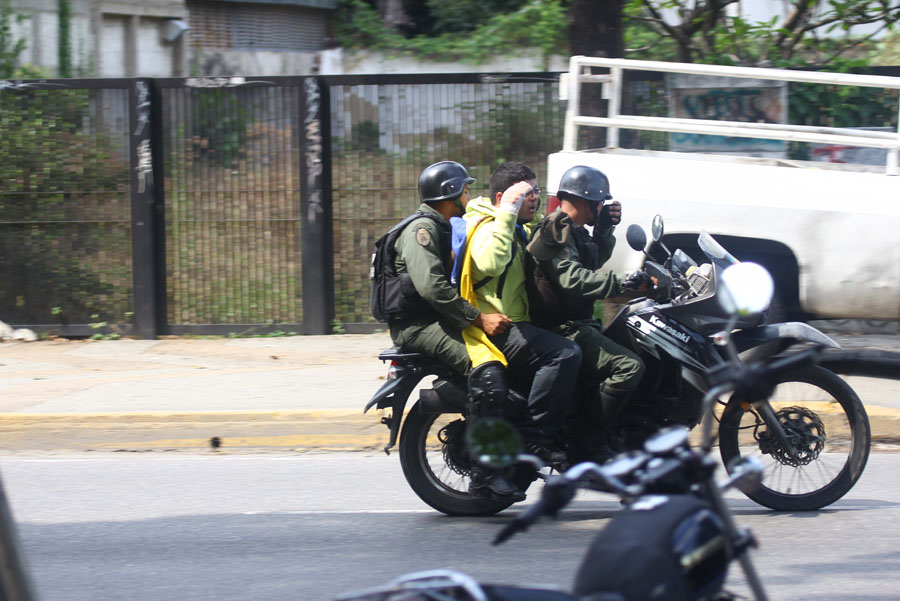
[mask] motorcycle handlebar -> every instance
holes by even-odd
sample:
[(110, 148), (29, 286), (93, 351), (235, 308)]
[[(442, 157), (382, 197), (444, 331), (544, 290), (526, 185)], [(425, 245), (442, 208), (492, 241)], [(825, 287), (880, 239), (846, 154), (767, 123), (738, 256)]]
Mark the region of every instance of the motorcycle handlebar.
[(519, 532), (524, 532), (544, 513), (543, 498), (518, 514), (515, 518), (501, 529), (492, 541), (492, 545), (497, 545), (501, 544)]

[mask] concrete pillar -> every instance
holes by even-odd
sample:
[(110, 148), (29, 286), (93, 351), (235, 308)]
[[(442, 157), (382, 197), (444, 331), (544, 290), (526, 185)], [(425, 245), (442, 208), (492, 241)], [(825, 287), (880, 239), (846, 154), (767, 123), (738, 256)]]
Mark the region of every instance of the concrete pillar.
[(136, 77), (138, 74), (138, 38), (140, 26), (140, 16), (136, 15), (126, 16), (125, 64), (125, 73), (127, 77)]
[(186, 34), (182, 34), (173, 44), (172, 65), (172, 77), (184, 77), (187, 71), (186, 67), (187, 43), (188, 36)]
[(103, 67), (102, 62), (103, 34), (103, 15), (98, 2), (92, 6), (90, 18), (91, 30), (93, 33), (93, 46), (91, 49), (91, 76), (98, 77), (102, 76), (102, 71)]
[(41, 42), (42, 38), (41, 26), (44, 18), (44, 13), (36, 11), (31, 17), (32, 35), (29, 44), (31, 52), (30, 62), (34, 65), (43, 65), (43, 54)]

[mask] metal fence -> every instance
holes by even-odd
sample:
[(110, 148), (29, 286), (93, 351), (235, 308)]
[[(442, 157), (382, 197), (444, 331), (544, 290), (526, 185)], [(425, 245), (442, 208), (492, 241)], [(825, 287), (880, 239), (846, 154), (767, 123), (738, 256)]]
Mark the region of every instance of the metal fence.
[(368, 312), (368, 265), (374, 240), (418, 205), (416, 183), (422, 167), (447, 158), (463, 162), (478, 179), (474, 193), (486, 193), (490, 172), (505, 159), (528, 161), (542, 178), (547, 154), (560, 148), (565, 105), (558, 99), (558, 73), (527, 74), (84, 80), (5, 81), (0, 88), (0, 210), (0, 319), (19, 326), (73, 336), (118, 333), (147, 337), (170, 334), (363, 331), (377, 327)]
[(165, 219), (165, 322), (171, 330), (190, 331), (183, 326), (220, 326), (219, 331), (234, 331), (260, 324), (287, 324), (296, 330), (302, 321), (300, 203), (301, 129), (299, 125), (300, 89), (298, 80), (277, 84), (246, 82), (230, 87), (209, 86), (208, 80), (157, 80), (161, 105)]
[(65, 329), (70, 323), (125, 323), (131, 320), (134, 299), (132, 281), (131, 247), (132, 240), (129, 168), (129, 82), (125, 80), (97, 80), (72, 88), (66, 83), (8, 83), (0, 92), (0, 297), (0, 319), (15, 324), (56, 324)]

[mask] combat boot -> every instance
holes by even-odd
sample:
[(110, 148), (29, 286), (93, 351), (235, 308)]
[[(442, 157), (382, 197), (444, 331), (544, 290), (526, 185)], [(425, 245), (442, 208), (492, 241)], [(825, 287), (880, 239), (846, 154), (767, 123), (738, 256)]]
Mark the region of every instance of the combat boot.
[(477, 496), (507, 498), (517, 502), (525, 499), (526, 495), (499, 471), (478, 467), (473, 467), (470, 472), (470, 476), (469, 493)]

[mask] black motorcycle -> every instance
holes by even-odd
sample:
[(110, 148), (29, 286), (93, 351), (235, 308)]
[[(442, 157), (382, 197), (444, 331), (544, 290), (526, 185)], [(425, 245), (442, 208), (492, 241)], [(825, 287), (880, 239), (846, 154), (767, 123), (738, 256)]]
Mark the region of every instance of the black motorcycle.
[[(729, 347), (723, 342), (730, 331), (735, 351), (766, 364), (804, 344), (819, 347), (839, 347), (833, 340), (807, 324), (796, 322), (761, 325), (760, 314), (735, 315), (722, 306), (719, 282), (725, 269), (738, 261), (705, 232), (699, 236), (698, 245), (709, 261), (699, 265), (681, 250), (670, 252), (661, 242), (664, 227), (659, 215), (652, 225), (653, 240), (648, 253), (646, 233), (637, 225), (630, 226), (626, 236), (631, 247), (653, 258), (661, 248), (665, 255), (663, 262), (645, 261), (645, 270), (659, 282), (654, 297), (629, 301), (605, 328), (604, 335), (639, 354), (647, 367), (639, 389), (620, 420), (619, 444), (636, 448), (655, 431), (671, 426), (695, 427), (702, 419), (702, 400), (710, 388), (710, 374), (729, 362)], [(717, 399), (721, 410), (715, 413), (721, 457), (727, 466), (740, 457), (756, 456), (765, 466), (762, 486), (747, 495), (760, 504), (776, 510), (803, 511), (819, 509), (840, 499), (859, 479), (867, 462), (871, 441), (868, 418), (859, 397), (840, 377), (818, 365), (801, 365), (779, 374), (769, 394), (751, 401), (736, 394)], [(464, 441), (470, 410), (465, 381), (445, 366), (424, 355), (391, 348), (379, 354), (381, 360), (391, 362), (387, 380), (365, 407), (387, 410), (382, 420), (390, 430), (386, 453), (398, 442), (403, 473), (415, 493), (432, 508), (450, 515), (492, 515), (512, 505), (510, 498), (483, 498), (467, 492), (472, 463)], [(525, 490), (536, 477), (546, 478), (547, 474), (518, 463), (508, 469), (507, 477)], [(518, 407), (524, 416), (523, 400), (512, 394), (507, 417), (515, 421)], [(408, 409), (409, 399), (418, 390), (417, 401)]]

